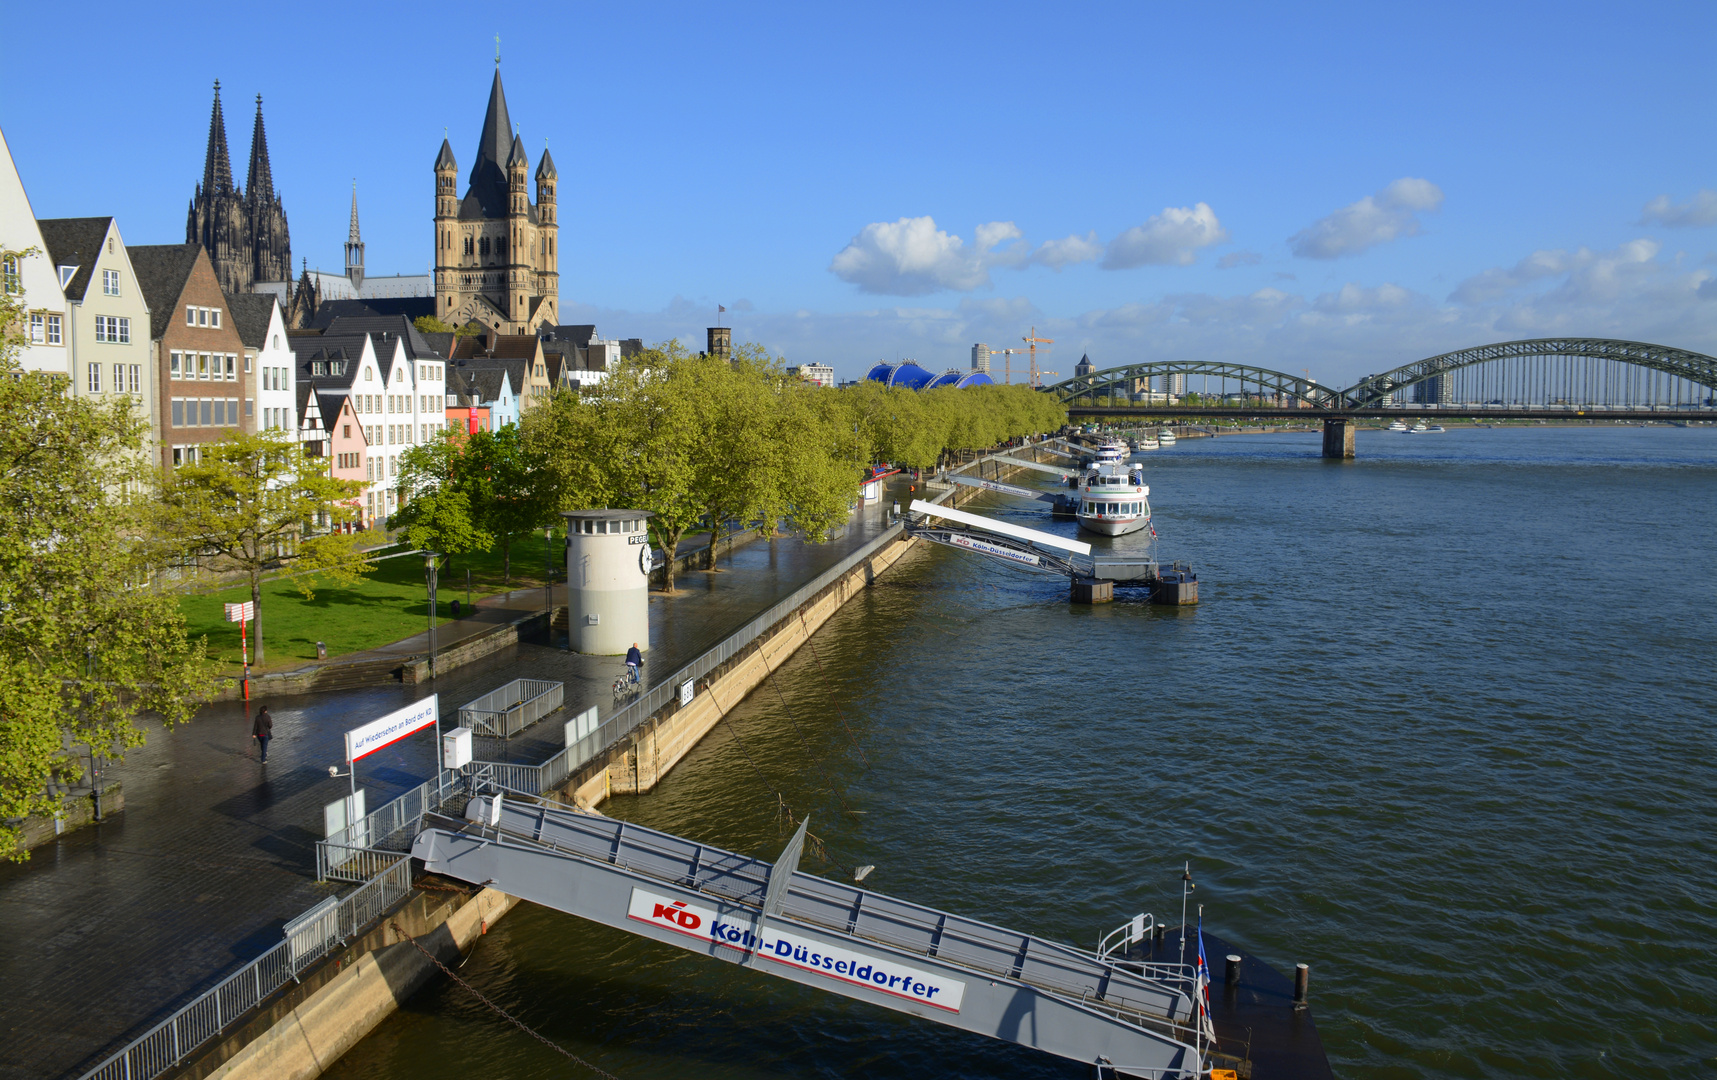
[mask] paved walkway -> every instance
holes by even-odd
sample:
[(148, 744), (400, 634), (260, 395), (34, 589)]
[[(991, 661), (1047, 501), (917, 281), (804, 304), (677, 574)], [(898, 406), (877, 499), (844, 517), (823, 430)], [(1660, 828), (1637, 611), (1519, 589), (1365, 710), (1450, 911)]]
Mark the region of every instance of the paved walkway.
[[(343, 731), (430, 693), (439, 693), (442, 715), (516, 677), (565, 680), (567, 708), (488, 757), (538, 761), (557, 748), (562, 717), (596, 704), (604, 717), (614, 709), (611, 684), (624, 662), (528, 643), (501, 651), (422, 686), (396, 686), (208, 705), (192, 723), (173, 731), (152, 730), (146, 744), (108, 774), (124, 782), (126, 810), (113, 818), (35, 850), (29, 863), (0, 868), (0, 1080), (74, 1076), (281, 938), (282, 924), (332, 891), (314, 882), (314, 844), (322, 835), (322, 806), (345, 795), (349, 781), (329, 778), (328, 766), (341, 764)], [(674, 597), (651, 593), (651, 638), (645, 668), (648, 683), (664, 678), (883, 530), (883, 516), (875, 507), (856, 516), (843, 538), (821, 546), (785, 539), (744, 545), (722, 557), (721, 572), (685, 571)], [(371, 810), (430, 777), (436, 759), (431, 735), (402, 740), (357, 764)], [(543, 607), (543, 590), (530, 588), (485, 605), (468, 622), (478, 630)], [(275, 737), (266, 766), (257, 761), (249, 710), (264, 704), (273, 712)], [(426, 641), (411, 638), (386, 648), (406, 653), (425, 651)]]

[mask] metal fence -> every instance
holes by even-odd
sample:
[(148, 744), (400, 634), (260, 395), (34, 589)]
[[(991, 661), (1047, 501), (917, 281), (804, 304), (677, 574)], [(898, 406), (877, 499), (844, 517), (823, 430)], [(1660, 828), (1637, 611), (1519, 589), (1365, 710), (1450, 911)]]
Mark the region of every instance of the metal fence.
[(231, 1024), (258, 1005), (336, 947), (351, 940), (411, 893), (410, 858), (396, 852), (369, 852), (383, 868), (359, 888), (344, 898), (329, 898), (287, 924), (283, 941), (227, 978), (85, 1074), (80, 1080), (152, 1080), (178, 1065)]
[(563, 705), (565, 682), (530, 679), (517, 679), (461, 707), (458, 711), (458, 723), (478, 734), (509, 739)]

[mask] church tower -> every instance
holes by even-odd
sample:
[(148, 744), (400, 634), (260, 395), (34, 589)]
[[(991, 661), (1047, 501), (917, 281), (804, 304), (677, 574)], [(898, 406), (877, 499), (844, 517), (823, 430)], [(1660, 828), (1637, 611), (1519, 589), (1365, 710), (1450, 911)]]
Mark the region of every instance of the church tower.
[(361, 288), (364, 276), (364, 245), (361, 239), (355, 184), (354, 182), (351, 207), (348, 240), (345, 245), (345, 263), (346, 275), (355, 289)]
[(457, 167), (446, 140), (436, 160), (435, 271), (438, 317), (457, 326), (474, 320), (502, 334), (523, 334), (558, 322), (558, 276), (552, 254), (558, 231), (554, 201), (555, 169), (546, 152), (536, 174), (539, 205), (532, 203), (529, 190), (530, 166), (523, 139), (512, 126), (497, 65), (474, 163), (463, 200), (454, 201)]
[(274, 188), (262, 112), (262, 96), (258, 94), (245, 196), (253, 267), (253, 282), (290, 280), (290, 243), (286, 215), (280, 198)]
[(208, 252), (221, 287), (229, 293), (249, 292), (255, 279), (255, 271), (248, 209), (243, 198), (234, 185), (220, 95), (220, 84), (216, 79), (203, 178), (190, 205), (187, 222), (187, 242), (200, 243)]
[(554, 322), (558, 323), (558, 295), (559, 289), (556, 251), (558, 231), (555, 189), (558, 175), (546, 145), (535, 175), (539, 233), (537, 261), (541, 294), (550, 298), (556, 309)]
[(434, 164), (435, 180), (435, 226), (436, 230), (434, 283), (436, 292), (435, 315), (447, 320), (456, 304), (457, 291), (455, 278), (455, 243), (461, 239), (458, 231), (457, 166), (449, 141), (445, 139)]

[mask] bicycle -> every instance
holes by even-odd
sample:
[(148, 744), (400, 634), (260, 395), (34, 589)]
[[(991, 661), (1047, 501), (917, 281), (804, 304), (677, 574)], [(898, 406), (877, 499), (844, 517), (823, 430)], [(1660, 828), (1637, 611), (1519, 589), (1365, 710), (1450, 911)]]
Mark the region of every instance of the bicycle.
[(613, 696), (617, 699), (636, 693), (641, 686), (641, 676), (629, 666), (627, 673), (621, 675), (615, 679), (612, 687), (613, 691)]

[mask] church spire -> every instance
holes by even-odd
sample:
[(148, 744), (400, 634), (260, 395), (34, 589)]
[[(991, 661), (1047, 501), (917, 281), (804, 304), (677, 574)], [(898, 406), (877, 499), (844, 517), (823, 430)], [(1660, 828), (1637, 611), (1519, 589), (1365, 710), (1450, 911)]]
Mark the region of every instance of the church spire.
[(253, 130), (253, 138), (246, 187), (247, 200), (254, 205), (270, 203), (275, 199), (262, 110), (262, 96), (259, 92), (256, 99), (257, 107)]
[(498, 65), (493, 80), (476, 158), (469, 181), (471, 191), (478, 196), (486, 216), (499, 217), (507, 213), (509, 188), (505, 165), (510, 155), (514, 135)]
[(214, 83), (214, 101), (210, 125), (203, 183), (203, 190), (211, 195), (230, 193), (234, 185), (228, 151), (228, 144), (220, 98), (220, 83), (218, 79)]
[(354, 288), (361, 287), (364, 276), (364, 245), (361, 239), (356, 194), (356, 184), (354, 179), (349, 228), (349, 237), (345, 246), (346, 262), (346, 273)]

